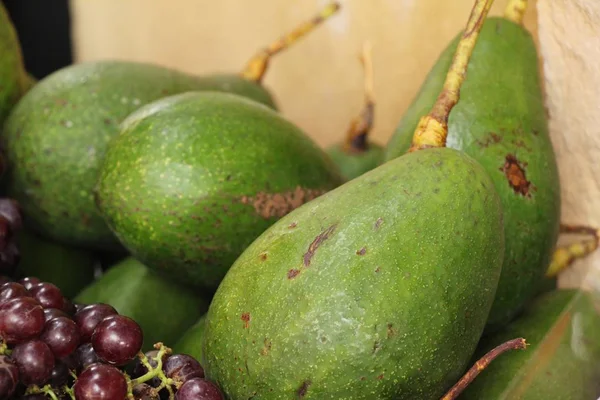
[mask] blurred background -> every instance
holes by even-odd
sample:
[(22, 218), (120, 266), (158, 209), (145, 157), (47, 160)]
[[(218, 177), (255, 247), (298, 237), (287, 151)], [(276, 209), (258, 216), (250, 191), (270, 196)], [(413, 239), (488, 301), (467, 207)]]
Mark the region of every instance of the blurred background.
[[(35, 77), (40, 78), (70, 63), (102, 59), (122, 59), (152, 62), (197, 74), (240, 70), (256, 51), (319, 11), (329, 0), (257, 0), (251, 1), (163, 0), (3, 0), (14, 21), (23, 47), (26, 66)], [(351, 120), (360, 111), (363, 100), (363, 77), (358, 55), (364, 40), (372, 42), (376, 104), (374, 140), (382, 144), (386, 142), (441, 51), (464, 25), (473, 4), (472, 0), (340, 0), (343, 9), (315, 31), (273, 60), (263, 83), (273, 92), (285, 117), (298, 125), (320, 145), (325, 146), (342, 139)], [(563, 198), (563, 222), (600, 225), (600, 181), (596, 172), (600, 153), (600, 136), (597, 132), (600, 121), (600, 98), (597, 94), (600, 79), (600, 3), (594, 0), (568, 0), (538, 1), (530, 0), (525, 22), (539, 47), (553, 140), (559, 160)], [(600, 261), (600, 256), (596, 255), (565, 274), (562, 282), (577, 286), (589, 266)], [(507, 1), (496, 1), (490, 15), (501, 15)]]

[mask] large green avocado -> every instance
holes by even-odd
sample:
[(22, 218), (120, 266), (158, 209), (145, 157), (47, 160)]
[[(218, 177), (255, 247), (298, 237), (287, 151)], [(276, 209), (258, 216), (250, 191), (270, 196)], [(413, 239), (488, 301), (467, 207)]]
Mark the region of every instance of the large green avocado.
[(100, 216), (95, 206), (92, 191), (97, 179), (98, 170), (110, 139), (117, 135), (119, 125), (124, 118), (142, 105), (166, 96), (191, 90), (215, 90), (240, 94), (274, 107), (271, 97), (259, 84), (236, 76), (225, 75), (199, 77), (152, 64), (120, 61), (99, 61), (68, 66), (42, 79), (22, 97), (7, 120), (2, 138), (9, 164), (7, 183), (10, 196), (18, 200), (23, 208), (28, 226), (47, 237), (66, 244), (98, 249), (118, 248), (118, 242)]
[(296, 207), (341, 184), (339, 172), (327, 155), (295, 125), (265, 106), (237, 95), (213, 92), (196, 92), (171, 96), (142, 107), (123, 122), (121, 133), (111, 142), (100, 172), (97, 188), (97, 204), (108, 224), (130, 253), (149, 267), (169, 274), (185, 284), (215, 288), (240, 253), (271, 224)]
[(152, 271), (132, 257), (128, 257), (109, 269), (98, 279), (83, 289), (75, 298), (76, 302), (87, 304), (100, 303), (110, 304), (121, 314), (132, 318), (140, 325), (143, 330), (145, 350), (150, 350), (155, 343), (162, 342), (166, 345), (173, 343), (206, 312), (208, 304), (195, 293)]
[[(504, 213), (506, 252), (496, 300), (491, 311), (487, 329), (488, 333), (509, 322), (535, 293), (538, 282), (542, 280), (558, 238), (560, 211), (560, 188), (555, 155), (549, 136), (539, 74), (535, 44), (531, 36), (522, 26), (502, 18), (495, 17), (486, 20), (469, 63), (468, 74), (460, 93), (460, 100), (449, 116), (447, 146), (463, 151), (481, 163), (491, 177), (502, 200)], [(421, 116), (431, 108), (440, 92), (459, 39), (459, 34), (440, 56), (413, 102), (406, 112), (387, 146), (385, 162), (405, 153), (410, 147), (413, 133)]]
[(307, 203), (281, 219), (256, 239), (236, 261), (218, 288), (208, 311), (204, 335), (203, 362), (207, 375), (223, 388), (228, 399), (366, 399), (437, 399), (457, 380), (469, 361), (484, 328), (497, 286), (504, 252), (504, 245), (501, 203), (493, 185), (483, 168), (465, 154), (452, 149), (438, 148), (417, 151), (391, 161)]
[(544, 294), (527, 307), (522, 315), (497, 334), (484, 338), (477, 351), (475, 358), (480, 357), (492, 348), (508, 340), (518, 337), (524, 337), (529, 345), (525, 351), (512, 352), (501, 356), (490, 364), (469, 386), (459, 399), (468, 400), (594, 400), (600, 396), (600, 310), (600, 303), (596, 293), (567, 289), (562, 289)]
[(18, 100), (28, 88), (28, 76), (25, 72), (20, 44), (13, 24), (3, 4), (0, 1), (0, 133), (5, 119)]

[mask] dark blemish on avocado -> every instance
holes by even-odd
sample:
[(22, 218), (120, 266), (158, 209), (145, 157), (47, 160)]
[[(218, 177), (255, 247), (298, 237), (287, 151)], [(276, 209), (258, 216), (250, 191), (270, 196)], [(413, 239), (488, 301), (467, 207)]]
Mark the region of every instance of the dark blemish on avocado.
[(383, 220), (380, 216), (376, 221), (375, 225), (374, 226), (374, 227), (376, 230), (380, 228), (383, 222)]
[(533, 135), (537, 136), (539, 135), (539, 131), (537, 129), (533, 129), (532, 132)]
[(377, 341), (379, 340), (375, 341), (373, 345), (372, 354), (375, 354), (381, 347), (381, 345), (379, 341)]
[(250, 314), (248, 313), (242, 313), (241, 318), (241, 319), (244, 323), (244, 328), (246, 328), (246, 330), (249, 326), (250, 318)]
[(268, 355), (270, 351), (272, 346), (272, 341), (267, 338), (265, 338), (263, 342), (264, 344), (263, 348), (261, 350), (260, 354), (264, 356)]
[(514, 140), (512, 143), (517, 147), (522, 148), (530, 152), (533, 150), (529, 147), (527, 145), (523, 140)]
[(303, 263), (305, 267), (309, 267), (311, 260), (314, 255), (316, 251), (323, 242), (328, 239), (331, 234), (333, 233), (337, 226), (337, 224), (334, 224), (318, 235), (316, 237), (310, 245), (307, 251), (303, 257)]
[(81, 216), (81, 220), (82, 224), (86, 227), (90, 227), (91, 223), (91, 217), (87, 214), (83, 213)]
[(263, 218), (267, 219), (275, 217), (282, 217), (305, 203), (318, 197), (326, 192), (326, 190), (305, 189), (299, 186), (293, 190), (279, 193), (271, 193), (259, 192), (254, 197), (248, 196), (242, 196), (239, 201), (243, 204), (249, 204), (253, 206), (257, 214)]
[(375, 271), (377, 273), (381, 272), (380, 271), (380, 267), (377, 267)]
[(365, 378), (364, 376), (359, 379), (362, 381), (366, 380), (366, 376)]
[(105, 125), (109, 125), (113, 122), (108, 118), (104, 118), (103, 122), (104, 122)]
[(265, 261), (267, 260), (268, 256), (266, 252), (262, 252), (264, 253), (261, 253), (259, 257), (260, 257), (260, 260), (264, 262)]
[(311, 381), (309, 380), (305, 380), (300, 386), (298, 390), (297, 389), (297, 394), (299, 398), (302, 398), (306, 396), (308, 389), (311, 384)]
[(292, 279), (299, 275), (300, 271), (301, 270), (295, 269), (290, 269), (287, 274), (287, 278), (290, 279)]
[(227, 175), (225, 180), (228, 181), (230, 181), (232, 179), (232, 175), (230, 174), (228, 175)]
[(288, 227), (288, 229), (293, 229), (297, 227), (297, 222), (292, 222)]
[(355, 253), (360, 256), (361, 256), (365, 254), (366, 254), (366, 248), (364, 247), (362, 248)]
[(384, 374), (380, 374), (376, 379), (378, 380), (382, 380), (384, 378)]
[(63, 106), (67, 105), (68, 103), (66, 99), (56, 99), (55, 102), (56, 105)]
[(443, 165), (443, 161), (441, 160), (439, 160), (434, 163), (434, 167), (438, 167), (438, 168), (442, 166)]
[(476, 142), (478, 146), (482, 148), (486, 148), (493, 144), (496, 144), (502, 141), (502, 137), (494, 132), (490, 132), (485, 138), (486, 139), (480, 140), (478, 139)]
[(436, 194), (438, 194), (440, 191), (440, 189), (436, 187), (436, 188), (433, 189), (433, 193)]
[(393, 329), (393, 324), (389, 323), (387, 325), (387, 337), (388, 339), (396, 335), (396, 331), (397, 330)]
[(531, 197), (530, 190), (531, 182), (527, 181), (524, 167), (525, 165), (521, 164), (515, 156), (509, 153), (505, 158), (505, 162), (503, 166), (498, 169), (506, 175), (509, 185), (514, 191), (516, 193), (529, 198)]

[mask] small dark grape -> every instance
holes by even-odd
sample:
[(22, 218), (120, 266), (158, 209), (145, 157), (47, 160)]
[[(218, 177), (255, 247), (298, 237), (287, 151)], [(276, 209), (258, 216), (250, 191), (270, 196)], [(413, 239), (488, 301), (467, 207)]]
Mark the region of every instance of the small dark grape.
[(8, 223), (12, 231), (16, 231), (21, 229), (22, 225), (21, 210), (18, 202), (13, 199), (7, 198), (0, 198), (0, 214)]
[(29, 290), (35, 299), (45, 308), (51, 308), (64, 309), (64, 298), (59, 288), (53, 284), (48, 282), (42, 282), (35, 285)]
[(14, 242), (9, 242), (0, 252), (0, 272), (5, 273), (9, 275), (13, 275), (20, 260), (20, 254), (19, 250), (17, 246)]
[(69, 368), (68, 365), (61, 361), (57, 361), (53, 369), (52, 370), (50, 379), (49, 383), (56, 388), (61, 387), (66, 384), (70, 376)]
[[(144, 365), (139, 358), (136, 358), (132, 369), (131, 376), (133, 378), (137, 378), (147, 373), (148, 369)], [(153, 368), (157, 368), (157, 361), (155, 360), (158, 354), (158, 350), (152, 350), (145, 353), (148, 362)], [(155, 377), (147, 382), (150, 386), (155, 387), (159, 386), (161, 382), (160, 378)], [(168, 354), (164, 353), (162, 359), (163, 365), (169, 356)]]
[(159, 400), (160, 396), (154, 391), (152, 386), (151, 386), (146, 383), (141, 383), (133, 387), (132, 392), (135, 400)]
[(64, 304), (63, 311), (72, 317), (76, 313), (76, 309), (74, 304), (69, 300), (66, 298), (64, 298)]
[(18, 368), (8, 357), (4, 355), (0, 355), (0, 399), (7, 399), (11, 397), (14, 393), (18, 385), (19, 381), (19, 377)]
[(180, 387), (176, 394), (175, 398), (178, 400), (223, 400), (224, 396), (218, 387), (213, 383), (207, 380), (200, 378), (195, 378), (187, 381)]
[(13, 344), (31, 339), (36, 337), (41, 333), (44, 326), (44, 315), (42, 306), (33, 298), (29, 297), (19, 297), (0, 303), (0, 336), (7, 344)]
[(203, 368), (197, 360), (190, 356), (185, 354), (176, 354), (169, 357), (163, 365), (163, 371), (166, 376), (178, 382), (182, 383), (195, 378), (204, 378), (205, 374)]
[(79, 330), (75, 322), (67, 317), (58, 317), (47, 322), (41, 335), (40, 339), (48, 345), (56, 358), (63, 358), (68, 356), (78, 347), (80, 338)]
[(118, 400), (125, 399), (127, 394), (127, 383), (123, 374), (115, 367), (104, 364), (97, 363), (91, 365), (80, 374), (73, 387), (76, 400)]
[(22, 285), (28, 290), (29, 290), (34, 286), (42, 282), (37, 277), (29, 276), (27, 277), (23, 278), (18, 282)]
[(82, 309), (87, 306), (87, 304), (77, 303), (73, 303), (74, 309), (75, 309), (75, 313), (79, 312)]
[(87, 305), (76, 313), (73, 318), (80, 330), (81, 342), (85, 343), (90, 341), (95, 328), (105, 317), (118, 314), (116, 310), (110, 305), (101, 303)]
[(126, 364), (134, 359), (141, 348), (143, 343), (143, 334), (140, 326), (131, 318), (121, 315), (111, 315), (102, 320), (96, 327), (92, 336), (91, 342), (96, 353), (102, 360), (110, 364), (121, 366)]
[(33, 340), (17, 345), (13, 350), (11, 356), (18, 368), (21, 382), (27, 385), (35, 384), (42, 385), (50, 378), (53, 367), (54, 369), (55, 360), (51, 350), (45, 343), (39, 340)]
[(46, 323), (51, 320), (60, 317), (67, 317), (68, 319), (68, 315), (63, 311), (58, 309), (52, 308), (47, 308), (45, 309), (44, 310), (44, 315), (45, 321)]
[(85, 343), (78, 347), (74, 354), (76, 358), (76, 370), (81, 371), (87, 368), (89, 365), (100, 362), (100, 360), (92, 347), (91, 343)]
[(19, 297), (32, 297), (26, 288), (22, 285), (16, 282), (9, 282), (3, 284), (0, 288), (0, 302)]

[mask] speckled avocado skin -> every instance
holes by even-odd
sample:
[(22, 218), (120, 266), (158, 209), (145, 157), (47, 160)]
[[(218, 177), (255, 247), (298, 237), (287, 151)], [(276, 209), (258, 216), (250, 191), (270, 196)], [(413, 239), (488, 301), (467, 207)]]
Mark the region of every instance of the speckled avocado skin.
[[(560, 213), (560, 185), (554, 150), (550, 140), (540, 81), (536, 48), (531, 35), (521, 26), (502, 18), (493, 17), (486, 20), (470, 61), (466, 79), (460, 93), (460, 100), (450, 113), (447, 146), (464, 151), (482, 164), (491, 177), (501, 197), (504, 209), (506, 252), (501, 279), (486, 331), (493, 332), (509, 322), (534, 295), (548, 265), (558, 237)], [(458, 35), (441, 55), (412, 104), (405, 114), (386, 148), (386, 161), (404, 154), (410, 146), (413, 133), (421, 116), (430, 110), (440, 92), (459, 39)]]
[(5, 119), (14, 105), (26, 90), (28, 85), (22, 59), (22, 53), (16, 32), (13, 25), (3, 4), (0, 2), (0, 133), (2, 130), (2, 126)]
[(197, 77), (163, 67), (150, 64), (118, 61), (101, 61), (73, 65), (57, 71), (36, 84), (19, 102), (7, 122), (3, 140), (10, 166), (7, 179), (9, 192), (22, 205), (29, 226), (46, 236), (63, 243), (98, 249), (110, 249), (119, 247), (117, 241), (100, 216), (94, 204), (92, 190), (96, 182), (99, 167), (110, 139), (118, 134), (118, 126), (125, 117), (142, 105), (166, 96), (191, 90), (215, 90), (239, 93), (274, 107), (271, 97), (258, 85), (233, 75), (217, 75), (209, 77)]
[(498, 282), (504, 249), (500, 200), (484, 170), (469, 157), (453, 149), (427, 149), (406, 155), (383, 165), (298, 208), (277, 222), (252, 243), (231, 268), (216, 292), (206, 318), (203, 362), (207, 375), (221, 386), (230, 400), (263, 399), (375, 400), (384, 399), (438, 399), (457, 379), (469, 360), (483, 330)]
[(600, 327), (599, 301), (594, 293), (566, 289), (562, 289), (544, 294), (527, 307), (522, 315), (506, 327), (503, 331), (484, 339), (479, 346), (474, 358), (478, 358), (499, 344), (518, 337), (524, 337), (529, 345), (525, 351), (515, 351), (502, 355), (491, 363), (474, 381), (459, 398), (467, 400), (588, 400), (597, 399), (600, 394), (600, 339), (598, 334)]
[(348, 181), (357, 177), (377, 167), (383, 162), (384, 148), (378, 144), (374, 143), (370, 143), (368, 149), (364, 151), (355, 153), (346, 151), (344, 148), (343, 144), (336, 144), (328, 148), (326, 151), (339, 168), (345, 181)]
[(111, 304), (121, 314), (132, 318), (141, 326), (144, 336), (144, 350), (151, 350), (156, 342), (163, 342), (166, 346), (170, 346), (206, 312), (208, 304), (193, 291), (175, 283), (171, 280), (154, 272), (132, 257), (128, 257), (110, 268), (97, 280), (87, 286), (75, 297), (74, 301), (86, 304), (101, 303)]
[(341, 178), (335, 165), (319, 147), (297, 127), (269, 108), (237, 95), (213, 92), (197, 92), (172, 96), (152, 103), (133, 113), (123, 124), (123, 129), (110, 145), (100, 173), (97, 189), (97, 203), (108, 224), (131, 254), (150, 267), (170, 274), (179, 281), (193, 286), (215, 288), (240, 253), (269, 226), (292, 209), (341, 184)]

